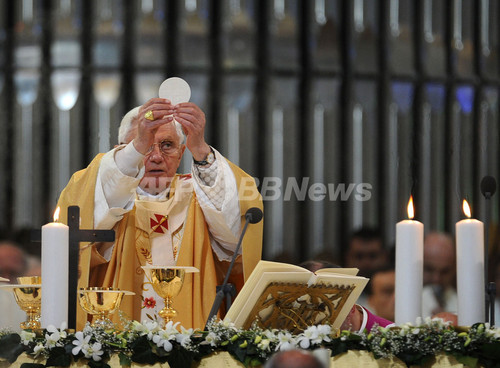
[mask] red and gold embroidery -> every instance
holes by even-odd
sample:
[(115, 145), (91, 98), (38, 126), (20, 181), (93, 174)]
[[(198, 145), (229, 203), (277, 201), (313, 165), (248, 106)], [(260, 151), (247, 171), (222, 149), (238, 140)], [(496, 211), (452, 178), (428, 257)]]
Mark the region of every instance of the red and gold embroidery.
[(150, 219), (150, 223), (151, 229), (155, 232), (163, 234), (165, 233), (165, 230), (168, 230), (168, 216), (164, 216), (159, 214), (154, 214), (155, 219), (154, 217)]
[(148, 264), (152, 264), (152, 257), (151, 253), (148, 249), (142, 248), (141, 247), (140, 251), (142, 255)]

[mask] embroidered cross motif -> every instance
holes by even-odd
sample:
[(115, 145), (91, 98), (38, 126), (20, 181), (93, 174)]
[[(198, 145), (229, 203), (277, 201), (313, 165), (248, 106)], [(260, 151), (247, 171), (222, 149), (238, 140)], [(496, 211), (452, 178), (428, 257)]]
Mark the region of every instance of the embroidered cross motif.
[(168, 231), (168, 216), (164, 216), (159, 214), (153, 214), (156, 219), (152, 218), (150, 220), (150, 225), (153, 232), (161, 233), (161, 234), (165, 233), (164, 229)]

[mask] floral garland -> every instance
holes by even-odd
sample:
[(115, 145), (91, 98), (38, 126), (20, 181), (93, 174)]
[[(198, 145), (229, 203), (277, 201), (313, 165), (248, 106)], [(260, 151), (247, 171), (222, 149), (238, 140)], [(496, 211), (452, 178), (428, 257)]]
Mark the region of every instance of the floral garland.
[[(350, 350), (364, 350), (372, 352), (375, 358), (397, 357), (409, 365), (421, 364), (439, 353), (451, 354), (460, 362), (470, 367), (480, 364), (486, 367), (500, 367), (500, 330), (481, 323), (466, 329), (457, 328), (439, 319), (417, 320), (417, 325), (407, 324), (392, 328), (375, 327), (367, 333), (344, 331), (337, 333), (328, 325), (310, 326), (300, 335), (293, 335), (286, 331), (276, 330), (263, 330), (256, 327), (246, 330), (236, 328), (234, 324), (215, 320), (209, 324), (207, 331), (188, 329), (170, 322), (162, 329), (156, 321), (143, 322), (130, 321), (125, 331), (109, 331), (87, 325), (82, 331), (68, 333), (62, 325), (60, 329), (51, 326), (39, 333), (24, 331), (19, 334), (4, 330), (0, 332), (0, 358), (13, 363), (21, 353), (26, 353), (35, 358), (39, 357), (47, 359), (45, 366), (68, 366), (73, 362), (85, 358), (90, 368), (109, 367), (107, 363), (111, 355), (118, 354), (121, 365), (128, 366), (133, 362), (143, 364), (168, 363), (172, 368), (186, 367), (215, 351), (227, 351), (247, 366), (256, 366), (262, 364), (275, 352), (294, 348), (307, 349), (328, 348), (334, 356)], [(23, 364), (23, 368), (40, 368), (40, 364)]]

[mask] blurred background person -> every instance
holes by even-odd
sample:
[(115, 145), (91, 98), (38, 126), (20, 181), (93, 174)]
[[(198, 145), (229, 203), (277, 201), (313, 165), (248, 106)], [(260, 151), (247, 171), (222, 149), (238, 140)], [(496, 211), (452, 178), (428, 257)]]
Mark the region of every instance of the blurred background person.
[(387, 251), (384, 246), (380, 232), (376, 229), (365, 227), (354, 232), (351, 236), (345, 256), (344, 267), (350, 268), (352, 267), (360, 269), (358, 275), (370, 278), (375, 270), (387, 265), (389, 256)]
[(442, 312), (457, 312), (456, 275), (456, 258), (454, 241), (452, 236), (446, 233), (440, 232), (431, 232), (424, 238), (424, 265), (423, 278), (424, 284), (422, 300), (422, 317), (432, 316)]
[(367, 285), (366, 290), (367, 295), (368, 307), (375, 314), (387, 320), (391, 321), (395, 321), (395, 272), (394, 267), (388, 266), (375, 271), (375, 272)]
[(23, 276), (26, 270), (27, 266), (27, 257), (24, 251), (15, 243), (11, 241), (6, 240), (0, 242), (0, 277), (6, 278), (10, 280), (10, 283), (17, 283), (16, 277)]
[(333, 263), (316, 259), (312, 259), (314, 260), (308, 260), (303, 262), (298, 265), (312, 272), (315, 272), (320, 269), (327, 268), (339, 268), (339, 266)]
[[(358, 268), (359, 272), (358, 275), (370, 278), (374, 272), (376, 270), (386, 266), (389, 264), (389, 253), (384, 246), (381, 234), (378, 229), (367, 227), (363, 227), (353, 233), (350, 238), (344, 260), (344, 267), (349, 268)], [(356, 303), (363, 305), (368, 305), (366, 289), (364, 290)]]
[(24, 271), (24, 276), (41, 276), (41, 261), (40, 257), (33, 255), (28, 255), (27, 258), (27, 265), (25, 273)]
[[(5, 240), (0, 242), (0, 277), (8, 279), (10, 284), (17, 284), (17, 277), (24, 276), (27, 266), (27, 257), (25, 252), (15, 243), (11, 241)], [(20, 323), (26, 320), (26, 314), (18, 307), (11, 289), (4, 289), (0, 288), (0, 328), (8, 328), (15, 331), (20, 332)]]
[(281, 351), (274, 354), (263, 367), (268, 368), (323, 368), (327, 367), (316, 357), (308, 351), (295, 349), (293, 350)]

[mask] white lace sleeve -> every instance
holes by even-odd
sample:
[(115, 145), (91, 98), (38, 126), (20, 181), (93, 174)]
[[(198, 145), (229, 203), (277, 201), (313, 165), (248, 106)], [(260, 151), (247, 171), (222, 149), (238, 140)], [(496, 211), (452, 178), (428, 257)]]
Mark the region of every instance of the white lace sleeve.
[(217, 162), (216, 171), (210, 171), (210, 180), (200, 178), (200, 169), (193, 164), (192, 171), (195, 191), (200, 205), (204, 213), (212, 239), (212, 246), (219, 259), (224, 260), (230, 260), (238, 241), (241, 226), (240, 223), (240, 209), (235, 176), (226, 160), (219, 152), (214, 149), (216, 160), (212, 166)]
[(94, 227), (98, 229), (111, 229), (116, 223), (122, 219), (124, 214), (133, 208), (135, 196), (135, 191), (143, 175), (144, 170), (142, 166), (142, 155), (135, 150), (132, 143), (126, 146), (122, 146), (112, 150), (104, 155), (101, 161), (96, 182), (94, 204)]

